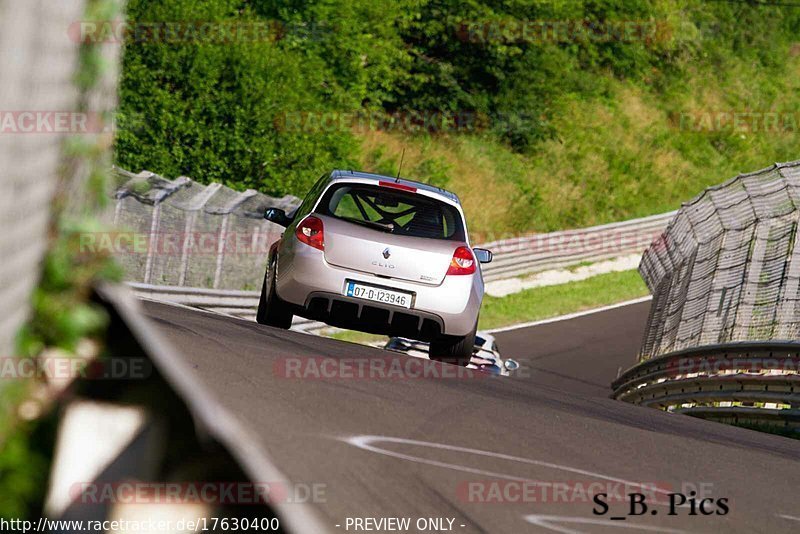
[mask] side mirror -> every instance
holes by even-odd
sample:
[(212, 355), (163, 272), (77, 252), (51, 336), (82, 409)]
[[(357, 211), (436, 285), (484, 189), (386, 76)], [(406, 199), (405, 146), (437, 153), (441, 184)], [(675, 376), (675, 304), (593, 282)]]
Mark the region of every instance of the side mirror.
[(519, 363), (515, 360), (511, 359), (506, 359), (504, 362), (504, 366), (506, 370), (510, 371), (514, 371), (520, 367)]
[(264, 219), (279, 225), (285, 227), (292, 223), (292, 218), (288, 217), (283, 209), (271, 207), (266, 209), (264, 215)]
[(476, 258), (479, 263), (490, 263), (493, 258), (492, 252), (486, 249), (478, 248), (474, 248), (473, 251), (475, 254)]

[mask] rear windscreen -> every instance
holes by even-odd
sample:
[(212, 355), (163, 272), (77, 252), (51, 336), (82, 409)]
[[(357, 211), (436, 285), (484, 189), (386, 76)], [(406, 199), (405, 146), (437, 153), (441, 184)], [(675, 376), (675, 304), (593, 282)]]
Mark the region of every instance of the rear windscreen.
[(460, 214), (457, 209), (448, 204), (426, 196), (385, 187), (360, 184), (346, 183), (332, 186), (325, 194), (315, 212), (341, 219), (395, 235), (400, 235), (438, 239), (465, 241), (465, 234)]

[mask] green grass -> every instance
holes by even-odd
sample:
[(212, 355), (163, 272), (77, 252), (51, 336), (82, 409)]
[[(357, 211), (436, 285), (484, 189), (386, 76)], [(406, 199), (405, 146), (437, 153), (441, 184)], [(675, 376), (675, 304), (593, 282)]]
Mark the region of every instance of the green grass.
[[(479, 328), (483, 330), (543, 319), (617, 303), (648, 295), (648, 291), (637, 271), (632, 270), (598, 275), (582, 281), (531, 289), (504, 297), (496, 298), (487, 295), (484, 299), (481, 314)], [(386, 337), (349, 330), (342, 330), (329, 335), (328, 337), (349, 342), (365, 344), (388, 339)]]
[(479, 328), (484, 330), (518, 323), (543, 319), (625, 301), (648, 295), (648, 291), (637, 271), (632, 270), (598, 275), (583, 281), (531, 289), (499, 298), (488, 296), (484, 298), (481, 314)]

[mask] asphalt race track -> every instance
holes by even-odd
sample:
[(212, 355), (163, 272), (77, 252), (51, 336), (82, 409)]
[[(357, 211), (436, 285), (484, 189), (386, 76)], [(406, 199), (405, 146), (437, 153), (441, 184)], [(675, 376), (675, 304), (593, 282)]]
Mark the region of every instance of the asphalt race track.
[[(607, 398), (602, 386), (633, 361), (647, 308), (645, 304), (497, 335), (504, 355), (518, 357), (529, 372), (518, 378), (455, 375), (455, 368), (361, 346), (294, 332), (286, 332), (235, 319), (149, 302), (144, 310), (221, 402), (255, 432), (269, 455), (293, 484), (324, 484), (324, 493), (313, 506), (331, 532), (355, 532), (353, 518), (410, 518), (410, 532), (585, 532), (799, 532), (800, 442), (620, 403)], [(675, 516), (669, 515), (666, 493), (693, 490), (716, 500), (709, 516), (691, 514), (691, 507), (677, 507)], [(613, 501), (614, 493), (640, 492), (649, 498), (647, 514), (626, 517), (628, 502)], [(365, 367), (390, 362), (406, 369), (426, 363), (426, 377), (392, 375), (379, 365), (357, 373), (350, 372), (360, 361)], [(599, 484), (609, 492), (610, 512), (593, 516), (595, 505), (584, 491)], [(427, 518), (444, 518), (443, 527), (417, 530), (416, 521)], [(716, 516), (718, 498), (726, 498), (729, 514)]]
[(516, 329), (495, 334), (503, 356), (517, 360), (524, 366), (518, 374), (537, 386), (551, 387), (568, 392), (606, 397), (611, 393), (609, 384), (617, 377), (620, 370), (624, 371), (634, 365), (641, 342), (651, 302), (647, 301), (597, 313), (528, 328)]

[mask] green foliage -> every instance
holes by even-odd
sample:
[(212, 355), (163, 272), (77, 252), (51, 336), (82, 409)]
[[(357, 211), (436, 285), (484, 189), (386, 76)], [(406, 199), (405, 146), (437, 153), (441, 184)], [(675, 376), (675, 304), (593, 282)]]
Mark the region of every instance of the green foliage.
[(422, 161), (412, 169), (409, 175), (414, 177), (414, 179), (445, 189), (449, 187), (450, 181), (450, 174), (451, 166), (443, 158), (434, 157), (432, 158), (427, 158)]
[[(128, 43), (125, 50), (120, 95), (122, 116), (147, 116), (140, 127), (120, 130), (116, 146), (118, 162), (126, 168), (155, 170), (167, 176), (187, 175), (205, 181), (216, 180), (239, 188), (252, 187), (274, 193), (303, 190), (320, 170), (349, 162), (355, 146), (352, 138), (337, 131), (311, 133), (283, 128), (286, 113), (343, 111), (355, 105), (351, 95), (334, 83), (329, 68), (321, 58), (286, 42), (257, 41), (219, 44), (214, 42), (167, 44), (143, 41)], [(128, 7), (130, 21), (210, 21), (246, 24), (264, 21), (247, 8), (236, 10), (238, 2), (183, 0), (169, 3), (134, 1)]]
[(46, 347), (58, 347), (71, 352), (82, 338), (100, 336), (106, 327), (108, 318), (101, 307), (89, 301), (93, 284), (101, 280), (119, 281), (123, 278), (121, 268), (107, 255), (82, 251), (80, 243), (82, 234), (99, 232), (103, 227), (90, 221), (79, 224), (64, 222), (59, 235), (44, 259), (42, 276), (39, 284), (34, 290), (32, 301), (33, 305), (32, 317), (20, 333), (18, 341), (21, 355), (33, 358)]
[[(386, 147), (380, 146), (366, 153), (365, 162), (366, 166), (378, 173), (390, 176), (396, 176), (399, 170), (402, 177), (411, 177), (415, 180), (442, 188), (449, 188), (451, 179), (452, 165), (440, 156), (426, 154), (426, 147), (430, 147), (430, 142), (424, 144), (419, 161), (411, 163), (402, 152), (398, 158), (388, 154)], [(402, 157), (403, 161), (402, 169), (400, 160)]]
[[(15, 518), (29, 518), (41, 513), (41, 508), (45, 495), (49, 465), (48, 457), (50, 452), (46, 449), (52, 445), (54, 425), (52, 419), (43, 424), (27, 423), (19, 425), (14, 432), (4, 439), (0, 456), (0, 517), (8, 519)], [(0, 396), (4, 401), (9, 399), (8, 391), (0, 391)], [(0, 431), (5, 430), (0, 425)]]
[[(218, 43), (159, 43), (131, 40), (126, 43), (121, 91), (121, 128), (116, 148), (119, 165), (135, 171), (147, 168), (168, 176), (188, 175), (201, 181), (220, 181), (237, 188), (253, 187), (274, 194), (302, 194), (317, 175), (334, 167), (369, 169), (394, 175), (404, 145), (422, 147), (414, 163), (404, 166), (406, 176), (448, 185), (463, 197), (478, 193), (476, 182), (502, 191), (513, 205), (499, 223), (471, 225), (481, 232), (540, 230), (600, 222), (671, 208), (704, 185), (721, 181), (734, 172), (762, 167), (774, 160), (794, 159), (796, 140), (744, 137), (729, 131), (695, 133), (675, 128), (675, 117), (692, 109), (797, 111), (800, 98), (796, 81), (800, 9), (757, 2), (699, 2), (687, 0), (591, 0), (586, 2), (453, 0), (174, 0), (130, 0), (128, 8), (130, 21), (211, 21), (241, 24), (257, 22), (273, 25), (275, 39), (256, 42)], [(394, 131), (395, 140), (382, 149), (368, 139), (375, 131), (352, 126), (359, 113), (407, 117), (434, 113), (482, 117), (476, 128), (451, 131)], [(468, 176), (459, 161), (484, 150), (488, 151), (469, 160), (485, 167), (487, 158), (507, 183)]]

